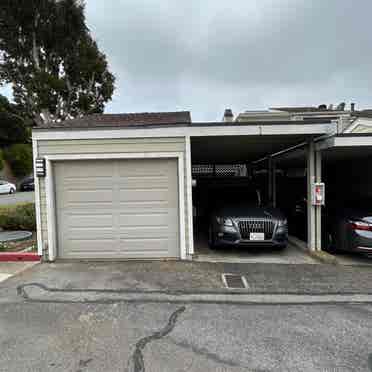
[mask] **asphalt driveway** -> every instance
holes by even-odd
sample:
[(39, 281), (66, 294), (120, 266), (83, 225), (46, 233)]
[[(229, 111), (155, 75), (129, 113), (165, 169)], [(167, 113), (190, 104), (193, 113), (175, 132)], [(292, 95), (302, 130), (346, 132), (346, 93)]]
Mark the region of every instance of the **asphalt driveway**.
[[(88, 302), (89, 289), (100, 288), (103, 296), (121, 289), (132, 289), (139, 293), (151, 290), (187, 290), (196, 292), (203, 290), (226, 292), (220, 277), (222, 272), (244, 273), (249, 284), (248, 293), (262, 292), (284, 294), (293, 290), (312, 293), (372, 292), (372, 270), (368, 267), (316, 265), (241, 264), (166, 262), (127, 262), (123, 263), (64, 263), (36, 265), (0, 284), (0, 371), (60, 371), (83, 372), (87, 371), (164, 372), (186, 371), (193, 372), (216, 371), (225, 372), (318, 371), (372, 372), (372, 304), (342, 304), (330, 303), (321, 305), (317, 304), (245, 304), (217, 303), (205, 304), (189, 302), (180, 303), (155, 301), (97, 301)], [(28, 300), (17, 289), (26, 283), (41, 284), (70, 293), (82, 288), (76, 302), (70, 302), (63, 292), (58, 293), (58, 298), (34, 298), (31, 290)]]
[(11, 278), (0, 284), (0, 302), (20, 302), (24, 300), (17, 293), (17, 287), (32, 283), (52, 288), (67, 290), (80, 290), (84, 299), (84, 291), (93, 289), (113, 291), (121, 290), (142, 291), (219, 292), (229, 291), (225, 286), (221, 274), (228, 273), (242, 275), (246, 278), (248, 286), (242, 290), (246, 293), (253, 294), (261, 293), (280, 294), (296, 293), (301, 294), (326, 294), (355, 293), (372, 294), (372, 269), (368, 266), (350, 266), (319, 264), (298, 264), (294, 265), (282, 264), (256, 264), (214, 263), (158, 261), (150, 262), (133, 262), (109, 263), (67, 263), (39, 264)]
[[(140, 294), (149, 291), (189, 291), (195, 293), (207, 290), (216, 294), (229, 292), (222, 283), (221, 272), (244, 274), (250, 287), (243, 290), (248, 294), (266, 293), (283, 298), (292, 291), (306, 295), (318, 293), (324, 296), (330, 293), (372, 293), (372, 270), (364, 265), (359, 267), (318, 264), (239, 264), (155, 261), (151, 262), (38, 264), (5, 281), (0, 284), (0, 371), (60, 371), (83, 372), (87, 371), (164, 372), (187, 371), (191, 372), (220, 371), (232, 372), (311, 371), (372, 372), (372, 305), (368, 303), (340, 304), (332, 303), (332, 299), (326, 304), (312, 303), (302, 304), (234, 304), (227, 301), (217, 303), (173, 302), (139, 300), (135, 302), (122, 300), (104, 301), (124, 288)], [(28, 297), (19, 289), (26, 284), (40, 285), (59, 290), (56, 297), (48, 297), (49, 289), (41, 291), (39, 296), (28, 290)], [(90, 297), (92, 289), (100, 289), (100, 299), (96, 301)], [(71, 302), (71, 292), (75, 296)]]
[(372, 348), (372, 307), (363, 305), (343, 306), (249, 306), (176, 304), (79, 304), (29, 303), (25, 304), (2, 304), (0, 315), (0, 370), (5, 371), (106, 372), (202, 372), (207, 371), (230, 372), (332, 371), (343, 372), (371, 372)]

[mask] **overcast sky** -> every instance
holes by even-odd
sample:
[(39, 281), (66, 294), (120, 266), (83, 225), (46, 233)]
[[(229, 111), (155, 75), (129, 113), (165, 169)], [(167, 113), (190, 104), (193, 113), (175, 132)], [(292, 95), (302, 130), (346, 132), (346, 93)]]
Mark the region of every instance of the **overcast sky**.
[(101, 49), (107, 55), (111, 70), (117, 77), (117, 87), (112, 102), (107, 105), (106, 112), (129, 112), (191, 110), (193, 121), (204, 120), (220, 120), (225, 107), (231, 107), (235, 113), (250, 109), (264, 109), (271, 106), (286, 105), (313, 105), (356, 101), (358, 107), (372, 106), (372, 33), (370, 23), (372, 8), (371, 0), (180, 0), (86, 0), (86, 14), (88, 24)]

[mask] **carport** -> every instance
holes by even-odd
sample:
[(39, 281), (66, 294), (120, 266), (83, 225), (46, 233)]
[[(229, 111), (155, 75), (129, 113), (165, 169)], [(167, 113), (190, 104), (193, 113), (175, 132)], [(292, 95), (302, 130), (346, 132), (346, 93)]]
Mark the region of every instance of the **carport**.
[(235, 122), (231, 123), (221, 123), (218, 127), (223, 133), (211, 130), (211, 124), (192, 124), (204, 131), (202, 135), (190, 136), (193, 189), (194, 235), (195, 252), (200, 246), (200, 237), (203, 227), (197, 222), (203, 214), (203, 208), (199, 205), (208, 198), (208, 190), (203, 194), (200, 189), (211, 183), (226, 182), (226, 179), (238, 179), (247, 186), (251, 183), (260, 188), (264, 198), (270, 204), (284, 209), (286, 198), (290, 192), (290, 188), (286, 189), (286, 183), (281, 166), (285, 165), (309, 170), (306, 174), (304, 189), (307, 201), (307, 245), (309, 250), (321, 250), (321, 207), (312, 204), (312, 195), (313, 185), (317, 182), (321, 182), (322, 173), (321, 152), (316, 149), (316, 142), (323, 138), (336, 130), (336, 123), (322, 122), (311, 123), (297, 122), (270, 122), (241, 125)]
[[(372, 134), (340, 134), (334, 133), (319, 137), (314, 137), (311, 142), (300, 144), (287, 151), (283, 151), (273, 155), (271, 159), (275, 159), (275, 166), (285, 173), (286, 177), (280, 178), (276, 177), (276, 196), (274, 196), (280, 208), (285, 209), (286, 198), (282, 199), (285, 194), (292, 194), (295, 199), (301, 195), (303, 199), (303, 208), (306, 214), (307, 221), (303, 221), (297, 216), (297, 224), (307, 225), (298, 231), (298, 226), (294, 227), (296, 237), (307, 242), (309, 250), (318, 250), (325, 249), (326, 220), (322, 220), (322, 214), (326, 216), (331, 204), (342, 207), (344, 201), (351, 200), (363, 200), (372, 197)], [(321, 207), (311, 205), (311, 185), (315, 182), (325, 182), (325, 205)], [(262, 164), (265, 159), (260, 160)]]
[[(333, 204), (342, 208), (342, 206), (360, 209), (368, 206), (372, 196), (372, 135), (367, 133), (353, 134), (332, 135), (331, 137), (319, 142), (316, 146), (317, 150), (322, 152), (323, 160), (324, 164), (323, 168), (325, 181), (327, 186), (326, 199), (331, 200)], [(370, 248), (360, 246), (366, 253), (370, 253)], [(326, 203), (325, 210), (330, 203)], [(333, 205), (328, 208), (335, 208)]]

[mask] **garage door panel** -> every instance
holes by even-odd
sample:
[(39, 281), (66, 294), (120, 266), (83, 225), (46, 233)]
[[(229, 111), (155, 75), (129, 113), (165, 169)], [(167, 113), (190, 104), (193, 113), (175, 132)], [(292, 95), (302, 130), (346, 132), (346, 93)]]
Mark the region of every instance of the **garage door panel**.
[(72, 241), (81, 240), (89, 241), (87, 240), (113, 240), (113, 236), (115, 236), (115, 230), (111, 227), (100, 227), (99, 229), (95, 228), (88, 227), (88, 228), (81, 227), (77, 228), (78, 227), (74, 227), (70, 229), (69, 239)]
[(112, 258), (116, 256), (117, 252), (116, 248), (114, 249), (108, 247), (116, 247), (116, 240), (97, 240), (93, 241), (81, 240), (82, 241), (77, 240), (69, 242), (69, 254), (65, 258)]
[(84, 160), (76, 160), (74, 161), (67, 162), (62, 162), (58, 163), (58, 167), (63, 169), (63, 177), (66, 181), (70, 181), (72, 179), (88, 179), (99, 180), (103, 178), (111, 178), (112, 176), (115, 163), (111, 161), (110, 162), (100, 161), (102, 162), (94, 161), (94, 167), (89, 165), (87, 166), (85, 165), (92, 162)]
[(100, 214), (98, 213), (93, 215), (91, 214), (88, 215), (72, 214), (65, 215), (65, 220), (63, 223), (64, 226), (70, 230), (76, 227), (85, 228), (108, 228), (106, 227), (113, 228), (113, 214)]
[(113, 197), (113, 191), (110, 187), (110, 189), (102, 189), (94, 190), (90, 189), (82, 190), (65, 190), (67, 204), (68, 203), (74, 202), (85, 203), (90, 202), (94, 203), (101, 202), (107, 202), (112, 203)]
[(163, 201), (168, 200), (169, 189), (167, 188), (149, 189), (151, 188), (142, 188), (140, 189), (127, 189), (125, 190), (121, 189), (119, 193), (119, 202), (134, 201)]
[[(73, 182), (68, 182), (70, 183), (65, 182), (62, 186), (63, 190), (67, 190), (71, 192), (87, 192), (92, 191), (111, 192), (112, 190), (112, 180), (111, 178), (109, 182), (100, 182), (102, 183), (97, 182), (97, 185), (94, 180), (87, 181)], [(91, 185), (91, 187), (88, 186)]]
[(169, 180), (168, 177), (162, 176), (163, 177), (143, 176), (137, 176), (133, 177), (123, 177), (119, 179), (118, 184), (121, 190), (125, 190), (138, 189), (139, 185), (141, 189), (152, 190), (150, 189), (159, 188), (168, 189)]
[[(100, 202), (88, 201), (83, 202), (77, 201), (73, 202), (67, 202), (63, 208), (64, 211), (79, 210), (78, 214), (84, 215), (91, 214), (98, 211), (102, 214), (112, 214), (113, 204), (114, 203), (107, 201), (106, 202), (98, 201)], [(73, 215), (73, 212), (69, 214)]]
[(156, 159), (132, 160), (92, 160), (57, 162), (55, 166), (55, 174), (58, 239), (58, 255), (63, 258), (163, 258), (179, 258), (178, 176), (177, 171), (177, 161), (173, 159)]
[(135, 214), (129, 213), (127, 214), (120, 214), (120, 219), (119, 219), (121, 227), (130, 226), (145, 226), (143, 227), (150, 226), (168, 226), (169, 222), (169, 215), (166, 213), (151, 213)]
[(155, 253), (164, 255), (168, 254), (169, 250), (169, 246), (168, 239), (163, 239), (149, 238), (144, 240), (148, 241), (147, 250), (143, 244), (142, 239), (120, 239), (119, 247), (119, 251), (133, 254), (137, 253), (141, 253), (141, 255), (146, 254), (150, 256)]
[(153, 226), (155, 227), (147, 226), (145, 227), (141, 226), (129, 227), (127, 226), (120, 229), (120, 236), (119, 234), (120, 239), (139, 239), (164, 238), (168, 239), (169, 235), (169, 230), (167, 226)]
[(153, 201), (148, 201), (146, 202), (120, 202), (119, 207), (121, 211), (125, 211), (121, 213), (124, 214), (146, 214), (146, 211), (151, 211), (151, 213), (158, 213), (162, 214), (165, 213), (169, 213), (169, 203), (166, 201), (159, 201), (151, 202)]
[(138, 159), (134, 161), (127, 160), (125, 167), (120, 167), (118, 174), (121, 177), (135, 176), (150, 177), (168, 176), (169, 172), (169, 163), (173, 163), (174, 161), (172, 158), (171, 160), (165, 159), (160, 160), (155, 158), (154, 161), (147, 159)]
[(81, 173), (74, 176), (72, 175), (64, 177), (63, 184), (71, 188), (87, 187), (90, 183), (94, 184), (97, 188), (105, 187), (109, 187), (112, 182), (112, 171), (113, 171), (112, 167), (109, 167), (110, 175), (103, 176), (96, 173), (101, 171), (101, 169), (97, 169), (91, 176), (81, 176)]

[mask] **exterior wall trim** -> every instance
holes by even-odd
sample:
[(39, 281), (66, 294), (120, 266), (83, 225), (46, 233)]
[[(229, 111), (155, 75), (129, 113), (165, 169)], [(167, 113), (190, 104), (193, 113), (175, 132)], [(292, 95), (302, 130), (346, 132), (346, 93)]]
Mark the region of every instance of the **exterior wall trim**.
[(287, 124), (263, 125), (248, 124), (250, 125), (232, 125), (226, 126), (218, 125), (178, 127), (129, 129), (125, 128), (117, 129), (89, 129), (85, 130), (81, 129), (65, 130), (58, 129), (45, 131), (39, 130), (34, 130), (32, 137), (37, 140), (61, 140), (84, 139), (107, 139), (130, 138), (167, 137), (223, 136), (244, 135), (297, 135), (325, 134), (335, 132), (337, 126), (335, 123), (321, 124), (314, 124), (310, 123), (298, 125), (300, 124)]
[(364, 135), (359, 136), (355, 135), (356, 136), (346, 136), (348, 137), (338, 136), (332, 137), (322, 141), (316, 144), (316, 150), (322, 150), (339, 147), (347, 147), (372, 146), (372, 136), (362, 136)]
[[(41, 219), (40, 200), (41, 202), (40, 193), (40, 185), (39, 178), (35, 176), (34, 178), (35, 192), (35, 208), (36, 218), (37, 248), (37, 252), (39, 256), (42, 256), (43, 252), (42, 236)], [(34, 174), (36, 175), (36, 171), (35, 167), (37, 156), (38, 158), (38, 145), (37, 141), (33, 139), (32, 141), (33, 155)]]
[(160, 152), (144, 153), (139, 153), (88, 154), (56, 155), (49, 155), (45, 156), (46, 162), (46, 190), (47, 212), (48, 236), (48, 246), (49, 260), (54, 261), (57, 256), (57, 230), (55, 208), (55, 194), (53, 168), (53, 163), (57, 161), (74, 160), (91, 160), (114, 159), (146, 159), (169, 158), (175, 158), (178, 162), (178, 182), (179, 204), (179, 225), (180, 247), (180, 258), (184, 260), (187, 259), (185, 229), (185, 204), (184, 166), (184, 154), (181, 152)]
[(372, 146), (372, 137), (367, 135), (365, 136), (335, 137), (335, 142), (334, 146), (337, 147), (359, 146)]
[(186, 159), (186, 184), (187, 196), (188, 224), (189, 246), (189, 254), (192, 255), (194, 254), (194, 246), (193, 223), (193, 215), (192, 192), (192, 170), (191, 147), (191, 143), (190, 136), (186, 136), (185, 140), (186, 152), (185, 151)]

